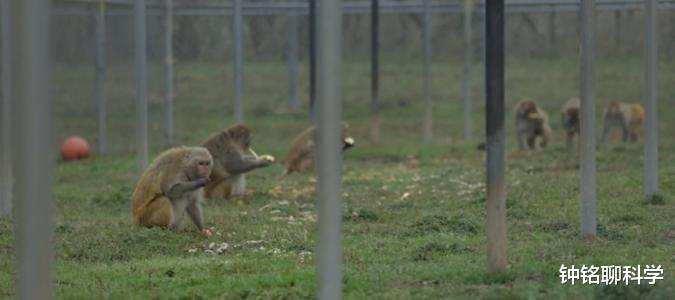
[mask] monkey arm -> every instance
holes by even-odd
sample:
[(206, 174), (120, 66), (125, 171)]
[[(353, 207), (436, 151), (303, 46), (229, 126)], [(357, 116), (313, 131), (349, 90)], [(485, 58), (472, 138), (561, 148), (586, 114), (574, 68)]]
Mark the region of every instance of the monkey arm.
[(240, 155), (230, 155), (230, 157), (226, 159), (224, 166), (228, 174), (234, 175), (238, 174), (245, 173), (254, 169), (267, 166), (272, 163), (271, 161), (250, 155), (238, 154)]
[(180, 181), (172, 185), (165, 193), (171, 200), (176, 199), (180, 197), (187, 192), (193, 191), (197, 189), (205, 186), (208, 182), (208, 178), (200, 178), (193, 181)]
[(204, 229), (203, 220), (203, 216), (201, 207), (198, 200), (196, 199), (191, 199), (190, 203), (187, 207), (186, 209), (188, 214), (190, 218), (199, 230), (201, 231)]

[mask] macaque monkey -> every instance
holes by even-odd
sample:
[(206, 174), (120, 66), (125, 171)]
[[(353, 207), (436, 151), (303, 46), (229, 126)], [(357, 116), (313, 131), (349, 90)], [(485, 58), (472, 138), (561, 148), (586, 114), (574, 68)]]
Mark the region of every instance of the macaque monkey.
[(568, 100), (562, 107), (561, 113), (562, 117), (562, 124), (566, 134), (566, 140), (567, 150), (572, 153), (573, 150), (574, 139), (576, 135), (577, 141), (577, 150), (579, 147), (580, 123), (580, 99), (577, 97), (573, 97)]
[[(522, 100), (515, 105), (515, 119), (518, 143), (521, 150), (525, 150), (525, 143), (531, 149), (543, 148), (547, 145), (551, 132), (547, 113), (543, 109), (539, 108), (535, 102), (531, 100)], [(537, 145), (537, 138), (540, 138), (540, 143)]]
[(210, 181), (205, 188), (205, 198), (227, 198), (233, 195), (233, 189), (234, 185), (241, 177), (245, 173), (258, 168), (266, 167), (275, 162), (275, 158), (269, 155), (258, 156), (251, 147), (251, 131), (245, 124), (236, 124), (218, 133), (214, 134), (204, 141), (201, 145), (207, 149), (213, 157), (214, 162), (213, 171), (210, 177)]
[(179, 226), (185, 213), (187, 214), (202, 234), (209, 236), (213, 233), (203, 225), (202, 212), (200, 205), (202, 200), (203, 188), (209, 181), (212, 169), (213, 161), (211, 154), (203, 147), (176, 147), (168, 150), (159, 155), (148, 167), (141, 176), (134, 190), (132, 197), (132, 210), (134, 222), (139, 225), (149, 227), (156, 226), (176, 230)]
[(624, 103), (617, 101), (611, 101), (608, 106), (604, 111), (603, 115), (604, 121), (604, 127), (600, 143), (604, 144), (609, 136), (610, 132), (613, 127), (621, 127), (622, 131), (622, 141), (627, 142), (629, 139), (634, 142), (638, 140), (639, 132), (641, 131), (645, 116), (644, 108), (639, 103)]
[[(315, 134), (316, 130), (315, 126), (311, 126), (299, 134), (293, 141), (291, 148), (285, 160), (285, 170), (283, 174), (284, 176), (293, 172), (302, 172), (313, 168), (315, 157), (315, 149), (316, 145), (315, 140)], [(348, 124), (343, 123), (341, 136), (342, 142), (342, 146), (341, 150), (343, 151), (355, 146), (355, 142), (353, 138), (347, 135)]]

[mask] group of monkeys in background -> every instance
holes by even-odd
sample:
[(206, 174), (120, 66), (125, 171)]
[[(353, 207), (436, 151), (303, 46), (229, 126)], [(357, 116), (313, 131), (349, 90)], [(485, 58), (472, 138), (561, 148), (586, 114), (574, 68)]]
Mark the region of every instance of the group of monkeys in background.
[[(212, 236), (211, 230), (204, 227), (200, 201), (204, 198), (226, 198), (231, 195), (234, 185), (244, 173), (273, 164), (276, 159), (269, 155), (258, 156), (251, 147), (251, 129), (243, 124), (236, 124), (222, 131), (212, 135), (196, 147), (178, 147), (167, 150), (154, 159), (141, 176), (132, 194), (132, 211), (134, 222), (139, 225), (149, 227), (157, 226), (174, 230), (180, 226), (182, 218), (186, 213), (203, 235)], [(292, 146), (285, 160), (284, 175), (294, 172), (299, 172), (312, 169), (315, 155), (315, 127), (311, 126), (298, 135), (293, 141)], [(347, 125), (343, 124), (341, 140), (343, 151), (354, 146), (354, 139), (346, 135)]]
[[(551, 135), (551, 131), (547, 113), (531, 100), (522, 100), (515, 105), (515, 113), (516, 130), (519, 147), (522, 151), (527, 148), (534, 149), (546, 147)], [(622, 141), (637, 141), (644, 122), (645, 114), (644, 108), (638, 103), (625, 103), (617, 101), (611, 101), (604, 111), (603, 116), (604, 121), (600, 144), (604, 144), (607, 140), (612, 129), (618, 127), (622, 130)], [(566, 143), (568, 151), (572, 152), (574, 147), (574, 140), (577, 136), (577, 149), (579, 149), (580, 119), (580, 99), (574, 96), (561, 107), (562, 123), (566, 136)]]

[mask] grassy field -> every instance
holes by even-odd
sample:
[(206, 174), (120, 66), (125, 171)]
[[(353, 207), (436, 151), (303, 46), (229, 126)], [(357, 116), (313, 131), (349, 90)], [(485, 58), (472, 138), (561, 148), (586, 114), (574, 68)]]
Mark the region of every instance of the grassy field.
[[(542, 152), (526, 153), (516, 151), (511, 112), (507, 117), (508, 157), (507, 173), (508, 271), (497, 277), (486, 273), (484, 153), (475, 148), (480, 139), (461, 141), (461, 100), (459, 96), (461, 62), (434, 63), (435, 117), (435, 143), (421, 145), (422, 87), (420, 62), (384, 63), (382, 73), (383, 124), (381, 144), (374, 145), (368, 141), (368, 64), (352, 62), (345, 66), (345, 115), (358, 146), (346, 153), (343, 177), (343, 216), (344, 288), (345, 298), (489, 298), (496, 299), (549, 298), (554, 299), (633, 298), (668, 299), (675, 297), (675, 163), (675, 63), (662, 59), (659, 109), (660, 199), (646, 204), (642, 196), (642, 144), (614, 143), (598, 152), (598, 240), (590, 244), (580, 241), (578, 161), (565, 152), (558, 112), (561, 105), (578, 90), (578, 66), (574, 58), (563, 60), (509, 60), (507, 68), (507, 105), (525, 97), (536, 99), (551, 114), (554, 142)], [(212, 238), (202, 238), (188, 221), (180, 233), (135, 227), (131, 222), (129, 198), (139, 172), (133, 153), (133, 78), (130, 65), (112, 68), (107, 86), (111, 154), (73, 163), (59, 163), (54, 175), (56, 261), (54, 271), (56, 294), (59, 298), (202, 298), (311, 298), (315, 296), (316, 209), (313, 174), (296, 174), (279, 181), (280, 164), (248, 175), (248, 196), (239, 199), (206, 201), (206, 224), (217, 232)], [(180, 144), (194, 144), (231, 122), (230, 94), (231, 65), (181, 64), (177, 69), (176, 128)], [(246, 66), (246, 122), (255, 129), (254, 145), (257, 152), (283, 157), (291, 138), (307, 124), (305, 113), (286, 112), (286, 71), (281, 63), (251, 63)], [(56, 75), (57, 98), (55, 108), (58, 139), (76, 132), (96, 143), (96, 117), (91, 88), (92, 68), (60, 66)], [(665, 279), (655, 285), (601, 286), (559, 284), (559, 265), (662, 265)], [(641, 99), (643, 74), (641, 60), (603, 59), (596, 68), (598, 106), (610, 99), (634, 101)], [(0, 297), (12, 297), (15, 253), (11, 222), (4, 220), (0, 222)], [(155, 66), (150, 74), (151, 143), (153, 156), (166, 147), (162, 138), (161, 69)], [(479, 100), (481, 85), (475, 84), (475, 133), (482, 136), (484, 106)], [(473, 82), (480, 82), (479, 67)], [(308, 86), (303, 73), (302, 90)]]

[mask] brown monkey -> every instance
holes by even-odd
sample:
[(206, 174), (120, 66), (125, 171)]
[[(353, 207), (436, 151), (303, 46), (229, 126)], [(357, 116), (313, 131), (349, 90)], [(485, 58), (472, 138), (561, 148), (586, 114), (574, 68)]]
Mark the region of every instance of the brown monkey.
[[(518, 143), (521, 150), (525, 150), (525, 143), (527, 143), (529, 149), (535, 149), (539, 146), (543, 148), (547, 146), (551, 131), (547, 114), (543, 109), (539, 108), (535, 102), (531, 100), (522, 100), (515, 105), (515, 119)], [(536, 143), (538, 136), (540, 139), (540, 145)]]
[(562, 107), (561, 113), (562, 119), (562, 124), (565, 131), (566, 135), (567, 148), (569, 152), (573, 151), (574, 138), (577, 137), (577, 147), (580, 145), (578, 140), (580, 132), (580, 99), (577, 97), (573, 97), (568, 100)]
[(258, 156), (251, 148), (251, 130), (245, 124), (236, 124), (218, 133), (214, 134), (200, 144), (207, 149), (213, 157), (214, 162), (213, 171), (210, 177), (210, 181), (205, 188), (205, 198), (212, 198), (219, 197), (226, 198), (231, 197), (233, 190), (233, 184), (239, 180), (243, 174), (255, 169), (268, 166), (275, 161), (274, 157), (267, 155)]
[(142, 174), (134, 190), (132, 197), (132, 210), (134, 222), (139, 225), (150, 227), (157, 226), (175, 230), (181, 223), (185, 211), (201, 233), (207, 236), (211, 236), (211, 230), (204, 228), (200, 203), (202, 199), (203, 187), (208, 183), (213, 163), (212, 157), (206, 148), (198, 147), (176, 147), (168, 150), (159, 155)]
[(604, 111), (603, 115), (604, 121), (604, 126), (601, 140), (601, 144), (604, 144), (608, 137), (612, 128), (617, 126), (622, 128), (622, 139), (625, 143), (629, 139), (634, 142), (638, 140), (639, 133), (641, 130), (645, 116), (644, 108), (639, 103), (624, 103), (617, 101), (611, 101), (608, 106)]
[[(283, 176), (293, 172), (302, 172), (313, 168), (315, 156), (315, 133), (316, 129), (315, 126), (311, 126), (301, 133), (293, 140), (291, 148), (285, 160), (285, 170)], [(342, 147), (343, 151), (352, 147), (355, 146), (355, 142), (353, 138), (347, 135), (348, 124), (343, 123), (341, 137), (343, 142)]]

